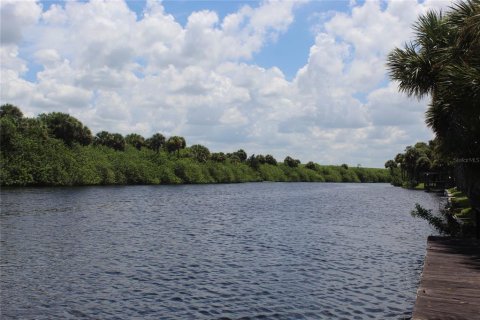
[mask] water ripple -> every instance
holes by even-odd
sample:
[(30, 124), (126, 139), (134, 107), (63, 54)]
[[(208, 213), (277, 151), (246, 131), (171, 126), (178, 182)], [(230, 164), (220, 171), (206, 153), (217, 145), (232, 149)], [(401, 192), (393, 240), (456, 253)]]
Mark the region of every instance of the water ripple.
[(154, 319), (406, 319), (411, 312), (422, 266), (426, 237), (432, 231), (424, 222), (410, 218), (409, 211), (416, 201), (431, 209), (438, 209), (438, 199), (429, 194), (399, 189), (383, 184), (354, 184), (258, 183), (250, 184), (194, 186), (158, 186), (21, 189), (5, 189), (1, 191), (1, 291), (2, 319), (108, 319), (131, 318)]

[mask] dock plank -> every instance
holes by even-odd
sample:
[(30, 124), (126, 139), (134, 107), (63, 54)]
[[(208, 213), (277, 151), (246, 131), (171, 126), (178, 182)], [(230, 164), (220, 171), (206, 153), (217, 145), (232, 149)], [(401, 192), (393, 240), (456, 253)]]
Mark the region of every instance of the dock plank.
[(414, 320), (428, 320), (432, 319), (439, 320), (480, 320), (480, 242), (476, 240), (463, 240), (439, 237), (428, 237), (427, 250), (423, 271), (412, 318)]

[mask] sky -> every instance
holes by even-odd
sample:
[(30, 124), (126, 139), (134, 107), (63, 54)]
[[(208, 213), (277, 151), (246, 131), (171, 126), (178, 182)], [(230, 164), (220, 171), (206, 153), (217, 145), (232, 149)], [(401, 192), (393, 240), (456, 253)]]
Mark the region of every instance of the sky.
[(413, 39), (412, 25), (420, 13), (447, 8), (451, 3), (443, 0), (347, 1), (103, 1), (55, 1), (1, 0), (0, 102), (16, 104), (28, 117), (55, 111), (68, 113), (81, 121), (95, 133), (104, 130), (126, 134), (135, 132), (147, 137), (159, 131), (166, 136), (179, 135), (185, 137), (188, 145), (203, 144), (213, 152), (230, 152), (243, 148), (249, 154), (272, 154), (280, 161), (288, 155), (305, 162), (312, 161), (322, 164), (348, 164), (354, 166), (381, 167), (409, 144), (432, 139), (433, 134), (423, 121), (429, 98), (418, 100), (399, 93), (397, 83), (389, 81), (386, 60), (389, 51)]

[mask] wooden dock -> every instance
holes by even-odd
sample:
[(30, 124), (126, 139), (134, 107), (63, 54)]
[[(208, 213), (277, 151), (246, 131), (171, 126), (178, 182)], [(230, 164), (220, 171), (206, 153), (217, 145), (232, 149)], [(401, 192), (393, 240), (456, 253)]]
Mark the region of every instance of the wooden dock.
[(417, 297), (412, 319), (417, 320), (433, 319), (437, 320), (450, 319), (480, 320), (480, 242), (476, 240), (462, 240), (431, 236), (428, 239), (426, 256), (420, 285), (417, 291)]

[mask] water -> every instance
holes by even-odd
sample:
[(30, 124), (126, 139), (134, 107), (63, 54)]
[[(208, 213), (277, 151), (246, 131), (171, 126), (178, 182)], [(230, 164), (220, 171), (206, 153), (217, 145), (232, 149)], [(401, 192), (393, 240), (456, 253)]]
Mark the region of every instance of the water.
[(408, 319), (412, 311), (426, 247), (426, 237), (433, 232), (424, 221), (410, 217), (409, 212), (417, 201), (428, 208), (438, 209), (438, 198), (432, 194), (395, 188), (386, 184), (253, 183), (245, 184), (189, 186), (155, 186), (7, 189), (1, 190), (1, 319), (249, 319)]

